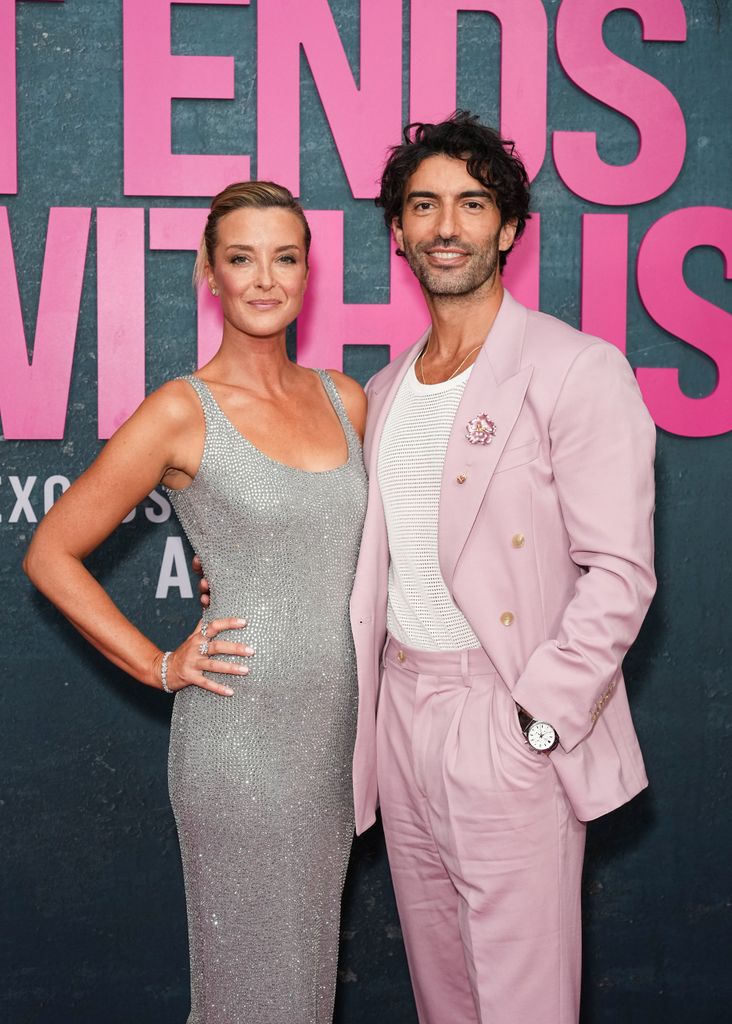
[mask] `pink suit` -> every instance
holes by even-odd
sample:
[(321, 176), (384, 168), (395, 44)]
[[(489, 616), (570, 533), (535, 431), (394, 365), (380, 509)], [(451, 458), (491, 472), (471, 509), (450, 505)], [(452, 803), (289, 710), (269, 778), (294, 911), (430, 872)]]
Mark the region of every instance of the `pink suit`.
[[(585, 822), (624, 804), (648, 784), (621, 673), (622, 660), (636, 636), (654, 592), (652, 520), (654, 429), (627, 361), (614, 346), (578, 332), (554, 318), (526, 309), (506, 294), (466, 386), (449, 440), (442, 478), (439, 521), (439, 560), (445, 584), (482, 645), (470, 664), (451, 655), (399, 650), (392, 640), (384, 657), (389, 549), (376, 468), (380, 437), (392, 400), (423, 339), (373, 378), (368, 386), (369, 412), (364, 451), (370, 478), (368, 507), (351, 608), (359, 677), (359, 716), (353, 768), (357, 831), (371, 826), (379, 798), (418, 1008), (423, 1024), (459, 1022), (564, 1024), (576, 1020), (579, 988), (579, 883)], [(555, 727), (561, 743), (549, 762), (526, 747), (513, 715), (514, 700)], [(468, 444), (465, 425), (481, 412), (496, 423), (491, 444)]]

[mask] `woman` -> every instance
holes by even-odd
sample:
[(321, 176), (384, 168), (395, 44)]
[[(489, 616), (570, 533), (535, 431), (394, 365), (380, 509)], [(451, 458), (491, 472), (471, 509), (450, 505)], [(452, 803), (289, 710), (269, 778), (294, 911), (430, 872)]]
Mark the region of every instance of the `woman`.
[[(366, 486), (360, 448), (366, 401), (360, 386), (340, 373), (308, 370), (288, 361), (285, 330), (299, 313), (308, 276), (309, 229), (302, 210), (286, 189), (264, 181), (231, 185), (212, 201), (195, 273), (221, 301), (225, 327), (220, 350), (197, 374), (169, 382), (147, 398), (39, 525), (24, 564), (29, 577), (91, 643), (140, 682), (177, 694), (172, 715), (169, 770), (170, 793), (180, 838), (188, 908), (192, 992), (189, 1024), (302, 1024), (332, 1020), (341, 894), (353, 829), (350, 765), (355, 729), (356, 679), (347, 608), (364, 514)], [(211, 599), (201, 624), (176, 650), (164, 653), (125, 618), (82, 562), (159, 482), (163, 484), (209, 579)]]

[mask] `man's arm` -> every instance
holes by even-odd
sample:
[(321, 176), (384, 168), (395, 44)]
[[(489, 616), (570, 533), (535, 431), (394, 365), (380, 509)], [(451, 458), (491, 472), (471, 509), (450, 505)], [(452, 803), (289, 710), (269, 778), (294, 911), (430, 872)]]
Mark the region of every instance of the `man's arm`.
[(628, 362), (614, 346), (600, 341), (582, 351), (570, 367), (550, 421), (551, 461), (573, 561), (586, 571), (578, 580), (555, 637), (542, 643), (533, 653), (513, 692), (514, 700), (536, 718), (546, 720), (556, 728), (562, 748), (570, 750), (591, 732), (598, 702), (611, 691), (626, 653), (635, 639), (656, 588), (653, 567), (653, 535), (655, 430)]

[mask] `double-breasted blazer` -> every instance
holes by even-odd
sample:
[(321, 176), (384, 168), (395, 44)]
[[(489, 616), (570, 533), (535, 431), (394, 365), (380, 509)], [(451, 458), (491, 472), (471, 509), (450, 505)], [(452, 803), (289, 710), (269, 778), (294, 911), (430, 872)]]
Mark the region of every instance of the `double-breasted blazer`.
[[(561, 745), (549, 756), (579, 820), (590, 820), (624, 803), (648, 784), (630, 712), (620, 665), (635, 638), (654, 593), (653, 534), (655, 429), (626, 358), (613, 345), (582, 333), (552, 317), (527, 309), (506, 293), (465, 388), (449, 438), (441, 483), (438, 531), (439, 563), (449, 592), (517, 702), (537, 718), (553, 723)], [(389, 554), (386, 524), (377, 476), (379, 442), (396, 390), (423, 343), (424, 337), (373, 378), (366, 387), (370, 405), (363, 451), (369, 476), (369, 499), (351, 606), (359, 685), (358, 727), (353, 762), (356, 827), (360, 833), (373, 823), (378, 800), (376, 777), (376, 717), (386, 625)], [(490, 444), (470, 444), (465, 436), (468, 421), (483, 412), (497, 427)]]

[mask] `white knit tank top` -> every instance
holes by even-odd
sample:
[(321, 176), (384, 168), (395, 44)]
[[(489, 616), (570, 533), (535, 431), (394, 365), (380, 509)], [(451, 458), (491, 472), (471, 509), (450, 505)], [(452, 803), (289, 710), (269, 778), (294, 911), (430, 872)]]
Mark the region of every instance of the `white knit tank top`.
[(388, 630), (397, 641), (418, 649), (447, 650), (474, 648), (481, 645), (464, 617), (452, 600), (440, 572), (438, 557), (438, 527), (439, 497), (444, 458), (455, 415), (472, 367), (450, 380), (439, 384), (425, 385), (417, 380), (414, 362), (402, 381), (388, 415), (379, 446), (377, 474), (385, 512), (390, 554), (387, 619)]

